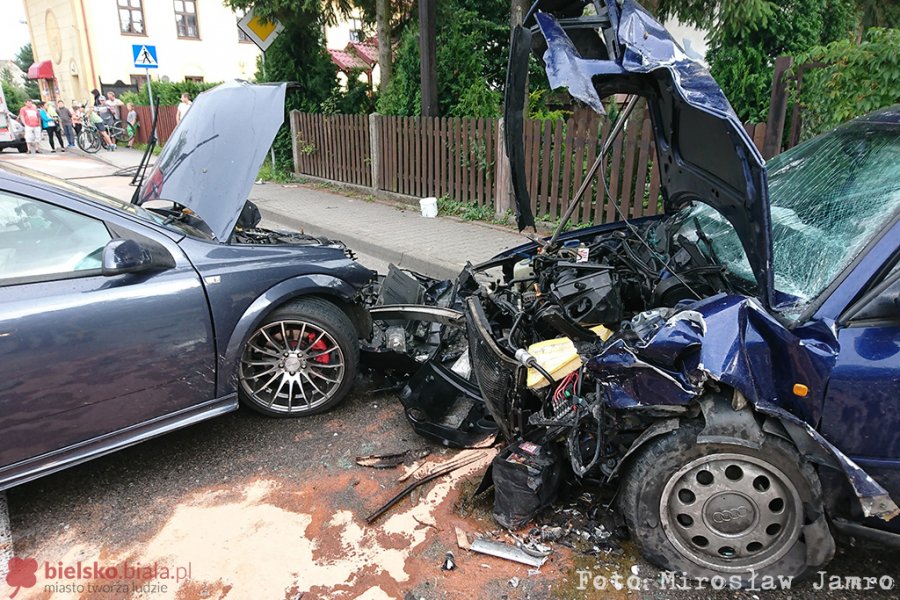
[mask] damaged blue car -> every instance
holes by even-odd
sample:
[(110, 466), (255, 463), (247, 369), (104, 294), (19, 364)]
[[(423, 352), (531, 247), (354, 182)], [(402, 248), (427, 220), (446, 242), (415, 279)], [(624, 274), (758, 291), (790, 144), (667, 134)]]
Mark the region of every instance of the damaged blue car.
[[(818, 570), (833, 557), (836, 534), (900, 545), (900, 312), (900, 105), (865, 116), (765, 162), (709, 72), (685, 55), (662, 26), (632, 0), (601, 2), (540, 0), (513, 34), (506, 94), (506, 133), (520, 229), (534, 225), (520, 150), (528, 59), (532, 53), (542, 61), (553, 88), (565, 88), (578, 101), (602, 113), (602, 99), (614, 94), (630, 95), (609, 136), (619, 133), (639, 97), (647, 103), (655, 138), (665, 215), (619, 222), (563, 233), (509, 251), (481, 265), (467, 267), (453, 284), (392, 270), (381, 286), (374, 343), (363, 352), (405, 358), (409, 377), (400, 397), (416, 430), (461, 447), (497, 433), (509, 444), (494, 463), (495, 515), (507, 527), (518, 528), (552, 499), (560, 476), (618, 485), (619, 505), (638, 548), (653, 564), (696, 577), (782, 575), (800, 577)], [(518, 483), (503, 475), (513, 468), (523, 470)], [(608, 142), (590, 172), (603, 166)]]

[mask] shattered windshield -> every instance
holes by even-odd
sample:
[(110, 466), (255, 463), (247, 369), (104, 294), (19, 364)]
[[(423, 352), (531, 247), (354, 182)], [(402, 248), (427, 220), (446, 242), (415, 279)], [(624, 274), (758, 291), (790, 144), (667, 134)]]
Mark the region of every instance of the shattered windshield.
[[(774, 277), (776, 290), (796, 298), (787, 316), (797, 316), (809, 302), (819, 295), (859, 253), (876, 232), (888, 222), (900, 207), (900, 139), (896, 125), (867, 122), (856, 122), (779, 155), (767, 163), (774, 251)], [(697, 203), (686, 210), (681, 228), (683, 235), (695, 238), (698, 225), (710, 240), (712, 249), (731, 274), (748, 286), (753, 286), (754, 277), (738, 237), (733, 229), (721, 215), (705, 204)]]

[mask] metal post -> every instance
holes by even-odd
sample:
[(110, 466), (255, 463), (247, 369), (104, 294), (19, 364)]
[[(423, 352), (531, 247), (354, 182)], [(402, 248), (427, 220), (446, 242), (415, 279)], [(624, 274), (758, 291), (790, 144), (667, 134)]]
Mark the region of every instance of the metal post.
[(13, 545), (6, 493), (5, 491), (0, 491), (0, 579), (4, 579), (8, 572), (8, 565), (10, 560), (13, 556)]
[[(266, 56), (267, 52), (264, 50), (262, 53), (262, 63), (263, 79), (268, 82), (268, 77), (266, 67)], [(270, 156), (273, 172), (276, 168), (276, 163), (274, 149), (274, 143), (270, 148)]]
[(422, 116), (438, 116), (438, 107), (436, 65), (436, 0), (419, 0), (419, 7), (421, 95), (422, 99)]
[(155, 120), (155, 109), (152, 92), (152, 85), (151, 83), (150, 68), (145, 69), (148, 90), (148, 94), (150, 106), (151, 116), (151, 120)]

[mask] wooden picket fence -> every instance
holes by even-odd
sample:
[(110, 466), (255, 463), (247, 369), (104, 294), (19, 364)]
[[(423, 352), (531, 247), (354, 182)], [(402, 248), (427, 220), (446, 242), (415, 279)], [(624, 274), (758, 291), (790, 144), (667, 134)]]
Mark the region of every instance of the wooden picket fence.
[[(160, 106), (157, 125), (157, 138), (160, 144), (164, 144), (168, 140), (175, 128), (176, 124), (176, 120), (177, 106)], [(147, 143), (149, 139), (152, 123), (150, 108), (149, 106), (135, 106), (139, 125), (135, 140), (140, 143)]]
[[(438, 118), (371, 115), (327, 115), (293, 112), (291, 116), (295, 171), (300, 174), (418, 198), (431, 196), (496, 208), (498, 213), (511, 206), (504, 184), (498, 159), (504, 151), (500, 120), (477, 118)], [(610, 121), (586, 109), (564, 120), (526, 120), (523, 129), (526, 181), (534, 214), (545, 221), (557, 220), (571, 203), (609, 133)], [(639, 105), (611, 148), (604, 165), (589, 182), (572, 220), (576, 223), (604, 223), (626, 218), (654, 215), (662, 210), (655, 146), (647, 107)], [(766, 124), (744, 126), (759, 148), (766, 138)]]
[(369, 120), (367, 115), (336, 115), (306, 114), (293, 111), (291, 115), (291, 121), (295, 167), (297, 172), (321, 178), (368, 187), (372, 186), (370, 146)]

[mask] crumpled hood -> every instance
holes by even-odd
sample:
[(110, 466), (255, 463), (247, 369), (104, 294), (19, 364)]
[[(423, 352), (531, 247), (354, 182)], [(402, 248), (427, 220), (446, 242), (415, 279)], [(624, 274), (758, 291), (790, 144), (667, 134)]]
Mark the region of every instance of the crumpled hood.
[[(536, 15), (525, 24), (537, 26), (531, 31), (524, 27), (514, 31), (506, 103), (506, 118), (509, 135), (517, 135), (516, 119), (522, 120), (521, 104), (516, 97), (524, 88), (515, 75), (521, 68), (524, 45), (543, 59), (551, 88), (567, 88), (571, 95), (602, 114), (601, 98), (617, 93), (638, 94), (647, 100), (659, 159), (661, 186), (667, 211), (674, 211), (695, 200), (706, 202), (723, 215), (735, 227), (758, 283), (763, 304), (771, 305), (773, 285), (772, 248), (767, 180), (764, 161), (722, 91), (705, 67), (688, 57), (662, 25), (632, 0), (607, 0), (607, 8), (601, 15), (570, 17), (582, 3), (559, 0), (539, 0)], [(534, 224), (528, 193), (524, 186), (524, 164), (508, 141), (520, 228)]]
[(140, 203), (157, 199), (176, 202), (192, 210), (207, 224), (220, 242), (228, 241), (268, 151), (284, 118), (284, 103), (286, 84), (254, 85), (239, 80), (222, 84), (199, 95), (166, 144), (140, 194)]

